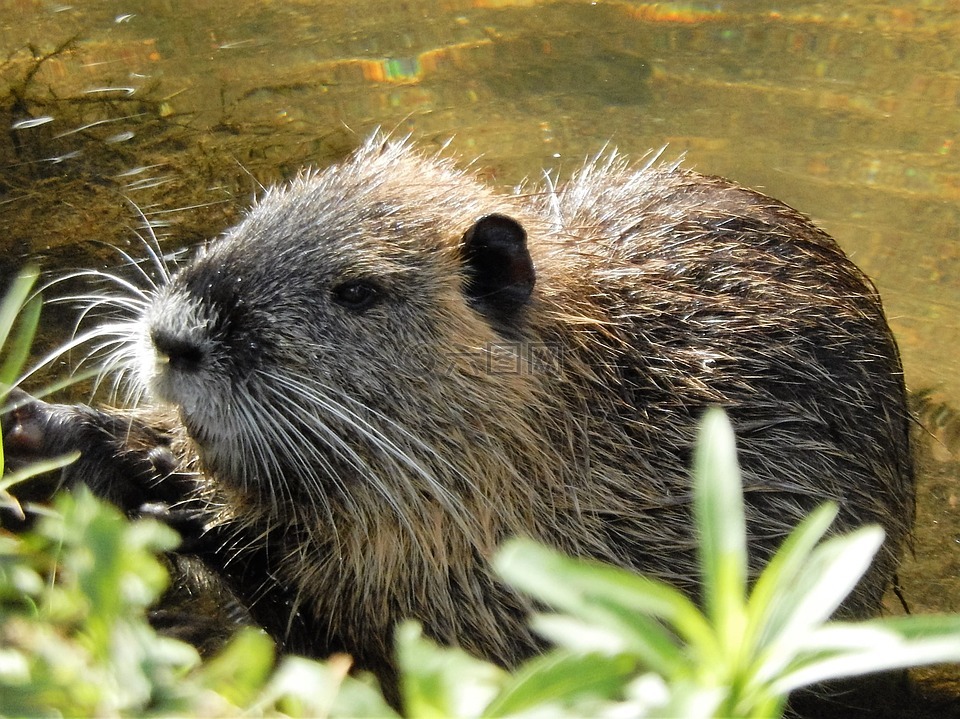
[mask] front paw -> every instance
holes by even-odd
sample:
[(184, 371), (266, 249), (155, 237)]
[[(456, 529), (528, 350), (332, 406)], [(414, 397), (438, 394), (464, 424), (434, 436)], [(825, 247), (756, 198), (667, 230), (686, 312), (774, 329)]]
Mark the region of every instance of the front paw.
[(3, 446), (5, 465), (8, 471), (15, 471), (39, 460), (51, 458), (77, 449), (66, 418), (54, 411), (55, 406), (37, 399), (17, 388), (12, 388), (6, 397), (5, 410), (0, 417), (0, 424), (3, 430)]
[(3, 412), (0, 416), (0, 429), (2, 429), (4, 477), (9, 478), (15, 473), (24, 476), (9, 486), (9, 494), (5, 493), (0, 504), (0, 524), (11, 529), (24, 528), (30, 525), (32, 518), (23, 513), (38, 504), (46, 504), (64, 483), (64, 472), (59, 469), (30, 473), (31, 468), (40, 462), (60, 457), (77, 449), (71, 441), (60, 441), (57, 437), (59, 421), (51, 405), (36, 399), (21, 390), (15, 388), (10, 390), (2, 404)]
[[(177, 504), (187, 490), (176, 472), (179, 463), (164, 432), (121, 412), (106, 412), (83, 405), (50, 404), (13, 389), (6, 404), (9, 408), (1, 420), (4, 429), (3, 444), (9, 470), (14, 470), (37, 461), (79, 451), (79, 459), (62, 470), (53, 482), (46, 478), (45, 485), (48, 495), (59, 486), (71, 486), (78, 483), (86, 484), (96, 495), (115, 504), (129, 515), (137, 514), (141, 505), (151, 502)], [(19, 497), (22, 489), (14, 493)]]

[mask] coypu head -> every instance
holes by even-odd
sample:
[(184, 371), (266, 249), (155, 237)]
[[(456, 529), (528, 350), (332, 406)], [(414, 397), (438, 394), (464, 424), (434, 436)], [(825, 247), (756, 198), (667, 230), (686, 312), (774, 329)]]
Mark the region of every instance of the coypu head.
[(299, 177), (287, 186), (270, 190), (242, 222), (206, 248), (163, 287), (141, 320), (140, 380), (154, 397), (175, 405), (207, 471), (232, 488), (269, 496), (273, 505), (282, 498), (348, 502), (356, 510), (358, 484), (369, 483), (391, 506), (399, 504), (396, 494), (449, 493), (430, 464), (444, 464), (435, 445), (417, 427), (430, 421), (449, 434), (465, 414), (475, 410), (484, 390), (465, 387), (464, 375), (482, 373), (483, 352), (500, 338), (521, 336), (536, 280), (524, 229), (501, 199), (440, 160), (426, 160), (400, 144), (388, 144), (372, 141), (346, 164)]

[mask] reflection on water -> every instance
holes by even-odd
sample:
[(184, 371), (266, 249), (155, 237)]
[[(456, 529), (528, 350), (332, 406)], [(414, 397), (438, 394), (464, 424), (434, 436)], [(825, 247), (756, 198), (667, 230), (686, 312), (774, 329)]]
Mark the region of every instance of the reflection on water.
[(948, 415), (960, 406), (960, 320), (960, 125), (960, 14), (953, 2), (796, 2), (760, 10), (757, 2), (672, 3), (476, 0), (226, 2), (211, 0), (190, 8), (167, 0), (82, 2), (71, 5), (35, 0), (0, 0), (0, 127), (0, 240), (7, 244), (0, 266), (5, 277), (24, 255), (40, 255), (48, 268), (117, 263), (95, 240), (130, 247), (143, 220), (171, 247), (216, 234), (263, 184), (342, 156), (375, 126), (413, 135), (424, 145), (479, 160), (477, 167), (492, 182), (512, 184), (547, 167), (568, 171), (609, 143), (636, 157), (667, 144), (667, 156), (686, 155), (686, 164), (704, 172), (726, 175), (778, 197), (816, 218), (877, 282), (903, 350), (909, 384), (924, 391), (929, 426), (944, 442), (930, 444), (931, 465), (922, 496), (917, 548), (935, 550), (936, 560), (904, 570), (909, 597), (919, 608), (960, 610), (960, 511), (953, 463), (957, 432)]

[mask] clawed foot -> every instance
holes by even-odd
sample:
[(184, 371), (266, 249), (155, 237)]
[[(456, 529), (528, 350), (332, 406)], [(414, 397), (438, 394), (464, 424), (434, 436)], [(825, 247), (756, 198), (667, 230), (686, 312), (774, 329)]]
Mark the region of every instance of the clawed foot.
[(162, 432), (124, 415), (104, 412), (82, 405), (51, 404), (35, 398), (17, 388), (9, 392), (0, 421), (3, 431), (3, 448), (7, 473), (40, 461), (79, 451), (79, 459), (59, 472), (47, 474), (16, 485), (12, 492), (20, 501), (47, 502), (59, 487), (84, 483), (97, 495), (115, 504), (131, 517), (146, 514), (161, 519), (188, 536), (200, 532), (197, 512), (187, 512), (182, 501), (192, 493), (189, 475), (178, 474), (178, 460), (169, 445), (169, 438)]
[[(32, 397), (20, 389), (14, 388), (7, 395), (1, 408), (0, 421), (3, 443), (4, 477), (9, 478), (15, 473), (24, 473), (32, 464), (72, 451), (67, 448), (57, 454), (47, 442), (51, 437), (50, 425), (54, 422), (52, 413), (47, 411), (49, 405)], [(0, 497), (0, 525), (17, 532), (29, 526), (33, 520), (32, 511), (37, 505), (47, 504), (63, 483), (63, 473), (59, 471), (47, 471), (20, 480), (6, 489)]]
[[(3, 448), (6, 467), (8, 471), (19, 469), (31, 462), (54, 456), (53, 445), (57, 444), (55, 427), (56, 421), (52, 406), (31, 396), (18, 388), (13, 388), (9, 393), (4, 404), (5, 411), (0, 416), (0, 426), (3, 430)], [(64, 452), (73, 450), (64, 446)]]

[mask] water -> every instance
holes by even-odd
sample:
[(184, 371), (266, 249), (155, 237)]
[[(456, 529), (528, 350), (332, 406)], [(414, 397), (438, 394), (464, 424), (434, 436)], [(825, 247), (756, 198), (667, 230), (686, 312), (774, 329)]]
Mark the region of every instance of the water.
[(531, 0), (410, 0), (404, 3), (210, 0), (191, 6), (166, 0), (57, 2), (0, 0), (0, 124), (0, 243), (0, 279), (29, 257), (40, 258), (46, 270), (117, 265), (117, 256), (103, 244), (136, 249), (147, 222), (168, 248), (192, 244), (225, 228), (262, 185), (343, 156), (375, 127), (414, 136), (421, 145), (479, 161), (476, 166), (491, 183), (511, 184), (550, 168), (566, 173), (610, 144), (638, 158), (654, 147), (704, 173), (722, 174), (778, 197), (815, 218), (877, 283), (903, 352), (906, 374), (932, 436), (924, 440), (916, 555), (903, 571), (904, 589), (914, 611), (960, 610), (960, 515), (956, 455), (960, 445), (960, 320), (960, 114), (960, 6), (955, 2), (791, 2), (769, 7), (747, 0), (714, 3), (554, 2)]

